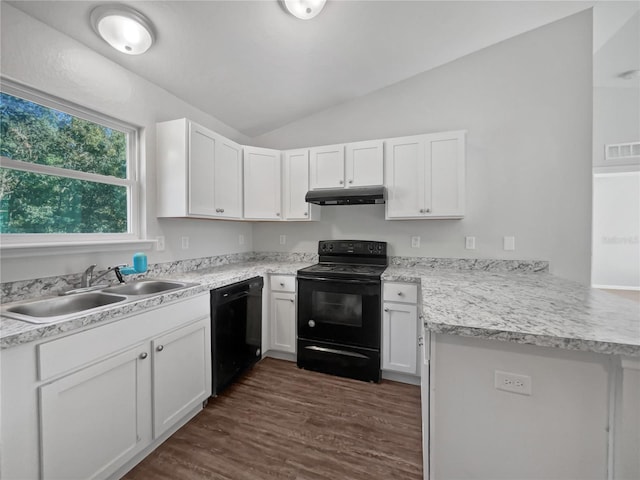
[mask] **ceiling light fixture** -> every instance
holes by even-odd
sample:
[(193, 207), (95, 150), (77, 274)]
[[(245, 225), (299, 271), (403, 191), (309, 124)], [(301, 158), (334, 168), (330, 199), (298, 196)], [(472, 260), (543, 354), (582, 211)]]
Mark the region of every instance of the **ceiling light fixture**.
[(286, 11), (298, 18), (304, 20), (312, 19), (320, 13), (325, 6), (326, 0), (281, 0), (281, 2)]
[(95, 32), (115, 49), (123, 53), (131, 55), (138, 55), (147, 51), (153, 44), (155, 37), (152, 25), (146, 17), (137, 11), (127, 6), (118, 4), (112, 4), (95, 7), (90, 14), (91, 23)]

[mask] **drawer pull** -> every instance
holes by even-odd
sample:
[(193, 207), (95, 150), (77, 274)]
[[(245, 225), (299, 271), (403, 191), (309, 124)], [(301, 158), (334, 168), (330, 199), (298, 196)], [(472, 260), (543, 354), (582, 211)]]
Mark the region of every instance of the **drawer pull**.
[(398, 292), (397, 295), (399, 296), (403, 296), (404, 295), (403, 292)]
[(294, 299), (290, 299), (290, 302), (293, 303), (294, 303)]
[(139, 356), (139, 358), (143, 360), (147, 358), (148, 356), (149, 355), (145, 352), (142, 352)]
[(159, 352), (163, 351), (164, 347), (163, 345), (158, 345), (156, 349)]
[(384, 310), (385, 312), (389, 312), (389, 308), (384, 308)]

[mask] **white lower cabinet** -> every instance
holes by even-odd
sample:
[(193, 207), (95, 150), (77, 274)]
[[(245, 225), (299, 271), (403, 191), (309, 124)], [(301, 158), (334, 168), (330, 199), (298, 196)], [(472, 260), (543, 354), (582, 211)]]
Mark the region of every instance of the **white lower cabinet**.
[(417, 285), (391, 282), (386, 282), (383, 287), (382, 348), (382, 370), (413, 375), (419, 375), (418, 364), (418, 335), (419, 331), (417, 309)]
[(206, 293), (103, 325), (38, 343), (22, 345), (3, 351), (1, 370), (2, 406), (0, 427), (2, 436), (0, 478), (40, 479), (100, 479), (118, 477), (163, 440), (163, 434), (168, 435), (194, 415), (211, 393), (211, 367), (209, 297)]
[(151, 438), (148, 418), (149, 414), (151, 375), (151, 359), (148, 357), (148, 345), (138, 345), (120, 354), (46, 385), (40, 387), (40, 407), (42, 450), (42, 476), (46, 479), (86, 479), (103, 478), (117, 467), (131, 458), (142, 449)]
[(295, 282), (295, 276), (287, 275), (272, 275), (270, 280), (270, 312), (271, 350), (289, 353), (296, 353), (296, 344), (297, 340), (296, 331), (296, 305)]

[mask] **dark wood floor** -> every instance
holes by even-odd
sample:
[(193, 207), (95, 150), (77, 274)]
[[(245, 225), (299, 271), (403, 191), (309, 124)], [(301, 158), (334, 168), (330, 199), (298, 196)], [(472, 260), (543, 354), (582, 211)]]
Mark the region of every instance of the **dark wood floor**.
[(238, 382), (208, 404), (206, 408), (124, 477), (129, 480), (166, 479), (266, 480), (279, 479), (306, 480), (334, 479), (339, 480), (422, 480), (420, 387), (386, 381), (375, 384), (340, 378), (298, 369), (293, 363), (266, 357)]

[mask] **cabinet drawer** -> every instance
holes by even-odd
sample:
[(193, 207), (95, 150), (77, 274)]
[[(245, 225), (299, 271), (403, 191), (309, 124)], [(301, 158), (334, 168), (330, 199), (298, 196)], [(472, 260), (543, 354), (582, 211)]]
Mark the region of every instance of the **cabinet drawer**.
[(385, 282), (383, 288), (383, 298), (385, 302), (395, 302), (410, 303), (417, 304), (417, 297), (418, 285), (405, 283)]
[(179, 327), (197, 319), (209, 316), (209, 294), (204, 294), (154, 309), (142, 312), (121, 320), (110, 323), (41, 344), (37, 346), (38, 366), (38, 379), (43, 380), (64, 373), (93, 362), (165, 331)]
[(289, 275), (271, 275), (271, 290), (274, 291), (295, 292), (295, 276)]

